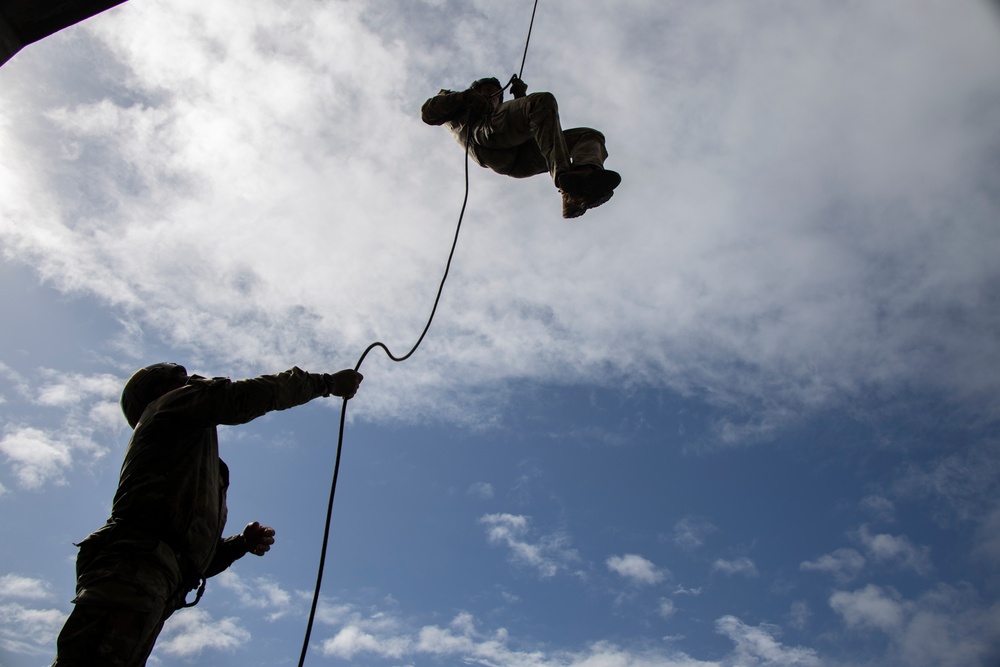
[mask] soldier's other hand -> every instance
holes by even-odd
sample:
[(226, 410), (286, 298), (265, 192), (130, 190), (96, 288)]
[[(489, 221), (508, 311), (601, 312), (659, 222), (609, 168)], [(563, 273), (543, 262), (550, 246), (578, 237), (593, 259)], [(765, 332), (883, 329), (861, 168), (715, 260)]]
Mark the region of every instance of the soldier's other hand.
[(363, 379), (363, 375), (351, 369), (345, 369), (333, 374), (326, 374), (324, 377), (327, 383), (330, 394), (347, 399), (353, 398), (358, 390)]
[(242, 532), (242, 536), (248, 553), (258, 556), (263, 556), (266, 552), (270, 550), (270, 546), (275, 542), (274, 537), (275, 533), (274, 529), (268, 526), (262, 526), (256, 521), (247, 525)]
[(517, 75), (512, 76), (510, 88), (512, 96), (516, 99), (524, 97), (527, 93), (527, 84), (517, 77)]

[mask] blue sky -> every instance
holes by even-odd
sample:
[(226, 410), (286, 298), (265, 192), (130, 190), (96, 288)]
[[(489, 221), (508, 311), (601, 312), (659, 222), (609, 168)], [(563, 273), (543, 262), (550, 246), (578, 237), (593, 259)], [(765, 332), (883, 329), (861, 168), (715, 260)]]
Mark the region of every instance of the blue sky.
[[(994, 666), (1000, 658), (1000, 401), (1000, 185), (1000, 18), (995, 3), (895, 0), (835, 3), (627, 0), (618, 3), (540, 2), (524, 73), (529, 89), (554, 92), (565, 125), (600, 128), (623, 183), (610, 203), (573, 222), (560, 219), (558, 197), (547, 177), (511, 180), (471, 166), (469, 208), (438, 316), (419, 352), (403, 365), (370, 354), (361, 393), (351, 403), (323, 595), (307, 664), (395, 666), (467, 664), (514, 667)], [(318, 372), (350, 367), (374, 339), (405, 353), (424, 325), (443, 269), (463, 194), (463, 155), (446, 131), (420, 123), (419, 105), (436, 90), (518, 70), (532, 2), (213, 2), (134, 0), (25, 49), (0, 69), (0, 308), (0, 529), (0, 666), (48, 665), (73, 592), (73, 544), (106, 520), (129, 432), (116, 404), (122, 383), (140, 365), (171, 359), (202, 375), (249, 376), (298, 366)], [(223, 456), (232, 469), (230, 532), (255, 519), (276, 527), (278, 543), (264, 559), (246, 558), (212, 582), (202, 603), (171, 618), (150, 665), (283, 665), (298, 660), (317, 565), (336, 437), (339, 401), (320, 401), (221, 432)]]

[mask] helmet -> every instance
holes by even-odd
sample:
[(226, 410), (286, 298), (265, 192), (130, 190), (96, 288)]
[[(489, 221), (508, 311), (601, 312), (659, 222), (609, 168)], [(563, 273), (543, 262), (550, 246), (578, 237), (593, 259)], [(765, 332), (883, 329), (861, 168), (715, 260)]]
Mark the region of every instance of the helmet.
[(178, 378), (181, 373), (186, 377), (186, 370), (183, 366), (173, 363), (164, 362), (151, 365), (136, 371), (125, 385), (120, 401), (121, 408), (130, 427), (135, 428), (143, 412), (148, 405), (163, 394), (162, 383)]
[(476, 90), (480, 87), (487, 84), (493, 84), (499, 89), (503, 88), (498, 79), (494, 77), (488, 77), (479, 79), (471, 83), (470, 88)]
[(500, 83), (498, 79), (494, 77), (485, 77), (487, 78), (482, 78), (475, 81), (470, 85), (470, 88), (478, 92), (480, 87), (490, 84), (495, 86), (500, 91), (499, 94), (502, 100), (503, 90), (504, 86)]

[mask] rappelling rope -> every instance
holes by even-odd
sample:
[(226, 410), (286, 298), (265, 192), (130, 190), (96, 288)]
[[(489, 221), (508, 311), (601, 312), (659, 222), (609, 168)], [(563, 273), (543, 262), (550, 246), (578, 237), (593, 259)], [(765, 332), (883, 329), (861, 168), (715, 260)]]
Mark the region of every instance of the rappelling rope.
[[(303, 666), (314, 621), (322, 582), (331, 524), (334, 498), (338, 480), (348, 399), (345, 399), (342, 405), (334, 470), (329, 499), (316, 584), (305, 635), (298, 665)], [(454, 255), (469, 196), (469, 159), (468, 155), (469, 131), (466, 132), (466, 149), (464, 175), (465, 189), (462, 205), (453, 241), (446, 265), (429, 318), (417, 341), (407, 353), (399, 357), (395, 356), (383, 342), (375, 342), (369, 345), (358, 360), (354, 370), (358, 371), (369, 352), (378, 347), (382, 348), (390, 359), (395, 362), (405, 361), (416, 351), (424, 339), (431, 325), (438, 306)]]
[[(384, 343), (378, 341), (369, 345), (362, 354), (354, 368), (357, 373), (369, 352), (376, 348), (382, 348), (390, 360), (401, 363), (414, 354), (424, 339), (432, 323), (441, 298), (455, 252), (469, 196), (469, 147), (472, 123), (470, 121), (466, 128), (464, 171), (464, 191), (463, 200), (453, 240), (441, 281), (427, 322), (417, 341), (407, 353), (399, 357), (395, 356)], [(341, 410), (334, 470), (329, 497), (316, 584), (298, 666), (303, 667), (315, 618), (323, 578), (332, 518), (332, 511), (339, 474), (348, 399), (344, 399)], [(538, 0), (535, 0), (518, 78), (523, 72)]]

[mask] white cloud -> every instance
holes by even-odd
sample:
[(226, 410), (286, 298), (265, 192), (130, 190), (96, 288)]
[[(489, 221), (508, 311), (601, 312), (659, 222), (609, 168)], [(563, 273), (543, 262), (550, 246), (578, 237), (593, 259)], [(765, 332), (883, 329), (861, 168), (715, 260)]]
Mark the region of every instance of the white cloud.
[(541, 577), (550, 577), (565, 569), (571, 563), (578, 560), (577, 552), (569, 546), (569, 537), (559, 532), (539, 537), (533, 542), (527, 539), (529, 532), (529, 517), (502, 513), (484, 515), (477, 521), (487, 527), (487, 536), (490, 543), (504, 545), (510, 550), (510, 558), (514, 563), (534, 568)]
[(7, 457), (22, 488), (37, 490), (47, 483), (65, 484), (65, 474), (78, 460), (79, 455), (85, 457), (85, 462), (97, 461), (107, 453), (107, 449), (94, 441), (92, 429), (72, 418), (67, 419), (62, 428), (55, 432), (28, 426), (8, 426), (0, 442), (0, 451)]
[(608, 568), (636, 585), (654, 585), (664, 580), (669, 575), (664, 570), (657, 568), (655, 564), (639, 555), (633, 554), (624, 554), (626, 555), (609, 557), (605, 562)]
[(48, 433), (32, 427), (10, 429), (0, 440), (0, 452), (3, 452), (11, 463), (20, 485), (29, 489), (37, 489), (47, 482), (64, 483), (63, 473), (72, 465), (72, 446), (64, 440), (57, 439)]
[(280, 618), (287, 614), (291, 607), (291, 594), (281, 588), (279, 584), (265, 577), (256, 577), (249, 583), (230, 569), (223, 572), (213, 579), (223, 587), (235, 592), (242, 607), (248, 607), (268, 610), (267, 619), (272, 621)]
[(824, 555), (813, 561), (803, 561), (799, 566), (801, 570), (824, 572), (832, 575), (839, 581), (848, 581), (854, 578), (863, 568), (866, 562), (864, 557), (854, 549), (840, 548), (829, 554)]
[(55, 609), (31, 609), (15, 603), (0, 604), (0, 647), (5, 652), (35, 656), (50, 656), (51, 649), (66, 617), (64, 613)]
[(929, 573), (932, 568), (929, 555), (929, 548), (925, 546), (917, 547), (905, 536), (895, 536), (887, 534), (872, 534), (867, 525), (863, 525), (858, 531), (857, 536), (872, 558), (879, 562), (894, 562), (905, 568), (910, 569), (919, 574), (925, 575)]
[(716, 527), (706, 520), (694, 517), (685, 517), (675, 523), (673, 541), (678, 545), (684, 548), (693, 549), (702, 546), (708, 535), (716, 531)]
[(906, 607), (895, 592), (888, 591), (876, 585), (870, 584), (854, 592), (836, 591), (831, 597), (829, 602), (832, 609), (842, 616), (849, 627), (874, 627), (889, 633), (897, 631), (902, 627)]
[(40, 388), (36, 400), (40, 405), (56, 407), (64, 407), (76, 405), (86, 400), (95, 398), (117, 400), (125, 383), (123, 379), (110, 374), (86, 375), (75, 373), (68, 374), (49, 369), (44, 369), (43, 374), (54, 379), (50, 380)]
[(239, 618), (229, 617), (215, 621), (208, 611), (192, 608), (179, 611), (168, 620), (158, 641), (154, 652), (185, 658), (199, 655), (207, 650), (232, 652), (244, 646), (251, 638), (251, 633), (239, 625)]
[(49, 598), (51, 595), (48, 582), (41, 580), (14, 574), (8, 574), (0, 577), (0, 598), (43, 599)]
[(905, 600), (895, 591), (871, 585), (853, 592), (837, 591), (830, 598), (830, 607), (841, 616), (849, 630), (877, 630), (885, 634), (890, 641), (885, 657), (885, 664), (903, 664), (913, 667), (961, 667), (965, 665), (992, 664), (996, 657), (996, 647), (1000, 641), (1000, 603), (984, 605), (975, 591), (968, 587), (954, 587), (940, 583), (914, 600)]
[(1000, 487), (1000, 441), (994, 438), (983, 438), (965, 447), (957, 448), (954, 452), (921, 465), (914, 462), (909, 463), (894, 487), (894, 491), (905, 498), (934, 498), (944, 502), (946, 507), (961, 521), (976, 521), (993, 510)]
[(661, 617), (665, 618), (669, 618), (675, 614), (677, 610), (676, 604), (670, 598), (660, 598), (658, 606), (658, 612)]
[(377, 638), (355, 626), (345, 626), (332, 638), (324, 641), (322, 645), (323, 655), (349, 660), (359, 653), (368, 653), (387, 658), (400, 658), (410, 651), (411, 641), (405, 637)]
[(893, 502), (883, 496), (877, 495), (869, 495), (862, 499), (860, 504), (862, 508), (876, 516), (880, 520), (888, 522), (894, 521), (895, 517), (895, 507)]
[(467, 493), (482, 499), (490, 499), (494, 497), (494, 489), (492, 484), (484, 482), (475, 482), (468, 488)]
[(0, 376), (10, 381), (19, 395), (24, 396), (28, 396), (30, 391), (30, 386), (24, 376), (0, 360)]
[(805, 628), (809, 619), (813, 614), (808, 604), (804, 601), (798, 600), (791, 604), (788, 615), (789, 623), (793, 628), (800, 630)]
[[(626, 183), (616, 198), (569, 233), (558, 222), (558, 198), (543, 176), (520, 182), (473, 170), (474, 206), (483, 221), (467, 234), (430, 341), (404, 378), (372, 391), (356, 409), (381, 419), (434, 416), (487, 423), (509, 380), (583, 382), (609, 369), (636, 382), (685, 391), (730, 408), (717, 430), (725, 440), (765, 436), (789, 421), (867, 390), (927, 383), (995, 411), (995, 309), (980, 307), (996, 282), (996, 205), (984, 180), (999, 122), (987, 104), (996, 94), (997, 40), (977, 2), (948, 13), (929, 1), (914, 7), (898, 2), (853, 3), (800, 12), (766, 12), (736, 3), (675, 7), (645, 3), (641, 12), (552, 8), (548, 19), (568, 28), (533, 46), (538, 85), (554, 85), (565, 115), (602, 128)], [(448, 27), (427, 28), (426, 7), (388, 12), (380, 4), (325, 3), (297, 13), (269, 3), (144, 3), (94, 23), (87, 32), (127, 83), (98, 89), (100, 67), (81, 67), (79, 90), (43, 95), (30, 66), (6, 71), (0, 145), (33, 167), (1, 172), (0, 234), (6, 256), (29, 263), (62, 290), (97, 295), (148, 335), (225, 364), (267, 369), (328, 359), (330, 350), (359, 350), (386, 331), (404, 340), (426, 317), (451, 225), (461, 194), (461, 153), (443, 130), (421, 125), (416, 109), (438, 87), (465, 83), (504, 58), (501, 46), (468, 39), (510, 9), (458, 12)], [(606, 51), (581, 54), (570, 37), (601, 24)], [(671, 42), (654, 41), (650, 26), (676, 25)], [(444, 46), (462, 44), (463, 59), (442, 58)], [(705, 49), (705, 34), (717, 35), (726, 48)], [(608, 94), (592, 94), (599, 80)]]
[(717, 559), (712, 566), (712, 571), (718, 571), (728, 575), (740, 574), (749, 577), (755, 577), (759, 575), (755, 564), (749, 557), (739, 557), (731, 560), (723, 559)]
[(823, 663), (815, 650), (803, 647), (786, 647), (774, 638), (779, 630), (774, 626), (762, 624), (755, 627), (747, 625), (734, 616), (723, 616), (715, 622), (716, 631), (732, 640), (736, 645), (733, 664), (748, 667), (756, 665), (792, 666), (796, 665), (817, 667)]

